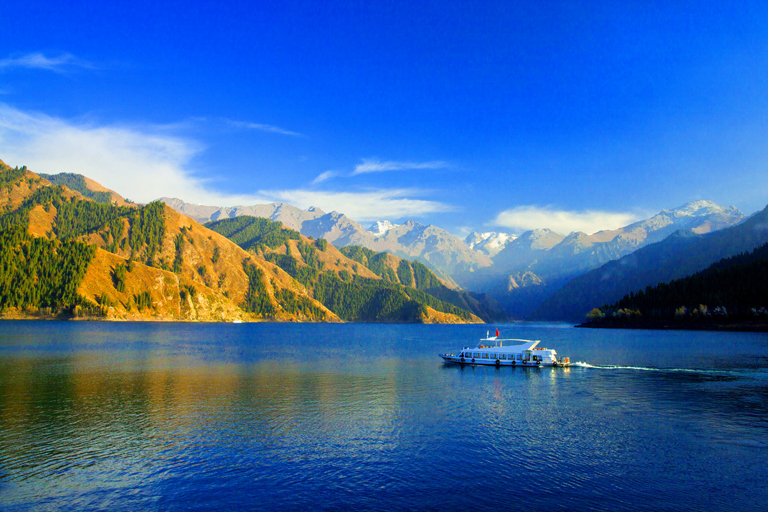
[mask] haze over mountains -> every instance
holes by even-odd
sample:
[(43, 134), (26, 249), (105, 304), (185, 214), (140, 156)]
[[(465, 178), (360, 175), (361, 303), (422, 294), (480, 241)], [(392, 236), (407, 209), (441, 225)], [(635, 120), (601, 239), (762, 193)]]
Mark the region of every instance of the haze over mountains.
[(575, 232), (565, 235), (546, 229), (536, 229), (522, 234), (493, 257), (493, 265), (470, 275), (465, 274), (452, 276), (463, 287), (473, 282), (473, 289), (488, 293), (501, 302), (513, 316), (526, 318), (548, 297), (573, 278), (652, 243), (662, 240), (679, 229), (688, 229), (697, 234), (713, 232), (738, 223), (744, 219), (744, 215), (735, 208), (720, 206), (710, 201), (695, 201), (671, 210), (663, 210), (654, 216), (619, 229), (602, 231), (590, 235), (582, 232)]
[(640, 249), (573, 279), (550, 297), (533, 313), (532, 318), (541, 320), (558, 319), (581, 321), (590, 309), (610, 304), (620, 299), (630, 291), (638, 291), (650, 286), (691, 275), (722, 259), (748, 252), (768, 242), (768, 207), (740, 223), (718, 231), (701, 233), (691, 228), (677, 231), (663, 240)]

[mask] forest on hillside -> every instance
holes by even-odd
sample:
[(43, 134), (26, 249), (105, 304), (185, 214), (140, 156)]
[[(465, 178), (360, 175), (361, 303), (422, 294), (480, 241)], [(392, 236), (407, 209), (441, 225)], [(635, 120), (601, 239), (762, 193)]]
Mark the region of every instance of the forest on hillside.
[(76, 191), (88, 198), (100, 203), (111, 204), (111, 195), (109, 192), (95, 191), (88, 189), (84, 176), (72, 173), (61, 173), (53, 175), (40, 173), (39, 176), (47, 180), (54, 185), (63, 185), (71, 190)]
[(593, 327), (635, 324), (682, 326), (691, 325), (747, 323), (768, 324), (768, 243), (751, 251), (721, 260), (702, 271), (690, 276), (654, 286), (628, 294), (614, 304), (593, 309), (588, 316), (588, 325)]
[(411, 262), (402, 258), (398, 264), (396, 271), (386, 264), (389, 254), (385, 252), (378, 252), (359, 246), (354, 245), (338, 248), (342, 253), (351, 259), (360, 263), (386, 281), (402, 284), (413, 288), (439, 300), (471, 312), (487, 322), (508, 320), (508, 316), (501, 304), (485, 294), (452, 289), (445, 286), (435, 274), (425, 265), (418, 261)]
[(300, 234), (296, 231), (284, 228), (281, 222), (274, 222), (268, 219), (248, 216), (242, 216), (205, 223), (206, 227), (228, 238), (245, 250), (256, 250), (260, 248), (267, 247), (274, 249), (284, 244), (289, 240), (300, 240)]
[[(97, 245), (80, 241), (84, 237), (96, 234), (100, 236), (107, 251), (116, 252), (120, 248), (151, 263), (160, 249), (165, 231), (162, 203), (152, 203), (136, 208), (124, 207), (82, 199), (72, 195), (64, 185), (40, 186), (40, 179), (35, 177), (25, 178), (27, 171), (25, 167), (0, 170), (0, 186), (7, 192), (23, 183), (28, 185), (30, 192), (16, 208), (6, 207), (0, 218), (0, 311), (11, 309), (35, 314), (52, 315), (72, 315), (82, 310), (98, 316), (102, 313), (102, 307), (79, 296), (77, 290), (96, 251)], [(46, 213), (55, 212), (49, 233), (53, 239), (32, 236), (28, 231), (31, 211), (37, 207)]]
[(23, 226), (14, 226), (0, 231), (0, 311), (10, 308), (32, 312), (40, 312), (56, 314), (65, 309), (72, 313), (77, 306), (94, 306), (81, 298), (77, 293), (77, 289), (96, 250), (95, 246), (74, 241), (61, 242), (40, 237), (31, 237)]

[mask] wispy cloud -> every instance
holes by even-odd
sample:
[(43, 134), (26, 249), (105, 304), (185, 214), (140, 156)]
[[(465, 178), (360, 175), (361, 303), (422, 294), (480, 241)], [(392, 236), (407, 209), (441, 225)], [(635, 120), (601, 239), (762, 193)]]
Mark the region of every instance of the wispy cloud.
[(93, 64), (84, 60), (80, 59), (69, 53), (65, 53), (54, 57), (50, 57), (38, 52), (17, 56), (12, 56), (4, 59), (0, 59), (0, 70), (15, 68), (23, 68), (47, 70), (59, 73), (63, 73), (73, 68), (81, 68), (90, 69), (94, 68)]
[(230, 120), (226, 121), (233, 126), (244, 129), (255, 130), (291, 136), (298, 137), (306, 137), (303, 134), (278, 127), (272, 125)]
[(317, 184), (342, 174), (341, 172), (332, 170), (323, 172), (319, 175), (313, 180), (312, 184)]
[(170, 135), (150, 127), (100, 126), (90, 122), (71, 122), (37, 113), (28, 113), (0, 103), (0, 143), (4, 160), (15, 165), (25, 165), (34, 171), (48, 173), (70, 172), (83, 174), (133, 200), (144, 201), (173, 193), (198, 198), (204, 198), (203, 181), (195, 177), (186, 167), (193, 156), (204, 148), (196, 141)]
[(431, 213), (454, 211), (453, 207), (441, 202), (412, 198), (424, 193), (417, 189), (375, 189), (361, 192), (333, 192), (306, 190), (260, 191), (261, 197), (268, 198), (267, 202), (284, 201), (301, 208), (312, 206), (318, 207), (325, 211), (337, 210), (358, 221), (365, 221), (387, 219), (396, 219), (406, 217), (416, 217)]
[(100, 125), (92, 121), (74, 122), (37, 113), (27, 113), (0, 102), (0, 157), (10, 165), (25, 165), (33, 171), (52, 174), (66, 172), (83, 174), (135, 201), (146, 202), (163, 196), (178, 197), (192, 203), (222, 206), (249, 205), (283, 201), (302, 208), (315, 206), (327, 211), (338, 210), (359, 221), (387, 218), (413, 217), (435, 212), (452, 211), (452, 206), (440, 202), (421, 199), (427, 192), (416, 189), (378, 189), (358, 191), (319, 191), (299, 189), (263, 190), (240, 194), (227, 194), (212, 189), (208, 180), (202, 178), (189, 167), (193, 158), (205, 149), (197, 140), (172, 135), (167, 127)]
[(579, 231), (591, 234), (601, 230), (620, 228), (641, 219), (638, 214), (627, 212), (612, 212), (591, 210), (573, 211), (557, 210), (551, 207), (521, 206), (500, 212), (490, 225), (501, 226), (515, 230), (522, 231), (543, 228), (548, 228), (560, 233), (567, 234), (574, 231)]
[(379, 172), (424, 169), (440, 169), (449, 167), (448, 162), (440, 161), (416, 162), (406, 162), (388, 161), (382, 162), (376, 159), (363, 159), (362, 163), (357, 165), (351, 175)]

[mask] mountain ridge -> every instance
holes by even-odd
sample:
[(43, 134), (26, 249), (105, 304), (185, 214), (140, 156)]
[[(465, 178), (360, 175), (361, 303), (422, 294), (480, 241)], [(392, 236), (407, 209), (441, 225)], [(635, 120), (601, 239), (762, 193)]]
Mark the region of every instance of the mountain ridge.
[(699, 234), (690, 229), (682, 229), (663, 239), (601, 266), (571, 280), (560, 290), (544, 301), (530, 317), (534, 320), (561, 320), (582, 321), (591, 309), (613, 303), (621, 299), (625, 294), (658, 284), (691, 275), (722, 259), (751, 250), (768, 240), (768, 207), (737, 224), (720, 230)]
[(224, 208), (192, 205), (176, 198), (164, 198), (158, 199), (181, 212), (206, 219), (248, 215), (268, 218), (273, 221), (278, 221), (306, 236), (325, 239), (337, 246), (359, 245), (378, 252), (387, 251), (400, 257), (422, 261), (448, 281), (453, 281), (453, 274), (466, 270), (489, 266), (493, 263), (486, 255), (473, 251), (457, 237), (438, 227), (410, 221), (397, 225), (383, 221), (379, 221), (388, 229), (371, 232), (342, 213), (334, 212), (326, 213), (319, 209), (304, 210), (282, 203), (244, 207)]
[[(1, 250), (7, 268), (29, 287), (35, 276), (46, 275), (45, 261), (68, 248), (90, 248), (73, 253), (85, 267), (84, 275), (64, 273), (51, 285), (67, 291), (66, 301), (47, 306), (39, 300), (45, 296), (30, 290), (13, 292), (13, 281), (4, 282), (0, 302), (0, 314), (7, 318), (46, 318), (65, 312), (73, 316), (117, 320), (230, 321), (234, 320), (339, 321), (339, 317), (314, 296), (313, 292), (279, 265), (262, 257), (258, 252), (245, 251), (223, 236), (202, 226), (194, 220), (161, 203), (118, 205), (103, 187), (69, 175), (58, 178), (77, 182), (74, 186), (96, 193), (99, 202), (63, 185), (56, 185), (24, 168), (13, 169), (0, 165), (0, 204), (6, 208), (0, 216), (0, 231), (12, 236)], [(416, 298), (406, 298), (404, 315), (390, 319), (426, 322), (465, 322), (469, 313), (455, 308), (463, 317), (435, 310), (432, 305), (442, 307), (440, 300), (415, 293)], [(34, 249), (43, 256), (30, 262), (22, 255)], [(336, 272), (331, 271), (324, 280), (333, 285)]]
[(511, 242), (493, 258), (494, 265), (470, 276), (464, 275), (455, 276), (459, 285), (466, 286), (473, 280), (477, 283), (474, 289), (488, 293), (501, 302), (513, 318), (526, 318), (550, 296), (572, 279), (606, 263), (632, 253), (643, 247), (661, 240), (681, 228), (688, 228), (697, 233), (708, 233), (743, 222), (745, 216), (734, 207), (722, 207), (711, 201), (702, 200), (690, 202), (670, 210), (663, 210), (651, 217), (614, 230), (603, 230), (590, 235), (582, 232), (574, 232), (564, 235), (548, 229), (538, 229), (525, 232)]

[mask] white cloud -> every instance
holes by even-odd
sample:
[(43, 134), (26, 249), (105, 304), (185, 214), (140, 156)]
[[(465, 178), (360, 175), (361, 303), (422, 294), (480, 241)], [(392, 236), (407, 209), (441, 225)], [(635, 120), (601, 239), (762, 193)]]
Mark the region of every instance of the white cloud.
[(354, 175), (377, 172), (394, 171), (417, 169), (439, 169), (448, 167), (448, 163), (441, 161), (417, 162), (400, 162), (390, 161), (382, 162), (376, 159), (363, 159), (363, 163), (357, 165), (352, 173)]
[(0, 103), (0, 144), (3, 158), (14, 165), (25, 165), (33, 171), (53, 174), (63, 172), (79, 173), (89, 177), (133, 200), (146, 201), (174, 192), (182, 197), (203, 197), (202, 183), (183, 168), (193, 155), (203, 148), (193, 141), (152, 132), (151, 128), (143, 129), (115, 126), (97, 126), (86, 123), (71, 123), (41, 114), (29, 114)]
[(228, 120), (226, 121), (236, 127), (267, 132), (298, 137), (305, 137), (303, 134), (278, 127), (272, 125), (238, 121)]
[(177, 197), (192, 203), (223, 206), (260, 204), (281, 201), (303, 208), (315, 206), (327, 211), (338, 210), (357, 220), (418, 216), (428, 213), (450, 211), (451, 207), (443, 203), (412, 198), (424, 193), (416, 189), (381, 189), (353, 192), (299, 190), (260, 190), (250, 194), (227, 194), (210, 189), (207, 181), (194, 173), (190, 166), (191, 159), (204, 149), (203, 145), (191, 139), (170, 135), (168, 127), (138, 126), (100, 126), (91, 122), (72, 122), (37, 113), (26, 113), (0, 102), (0, 158), (10, 165), (25, 165), (33, 171), (51, 174), (66, 172), (82, 174), (134, 201), (147, 202), (164, 196)]
[(71, 54), (65, 53), (55, 57), (48, 57), (42, 53), (31, 53), (26, 55), (14, 57), (9, 57), (4, 59), (0, 59), (0, 70), (11, 68), (22, 68), (41, 69), (61, 73), (68, 69), (75, 67), (84, 68), (93, 68), (94, 66), (88, 62), (78, 58)]
[(580, 211), (572, 211), (556, 210), (550, 207), (520, 206), (500, 212), (491, 224), (521, 231), (544, 228), (548, 228), (560, 233), (567, 234), (574, 231), (579, 231), (591, 234), (601, 230), (616, 229), (641, 219), (637, 214), (626, 212), (611, 212), (590, 210)]

